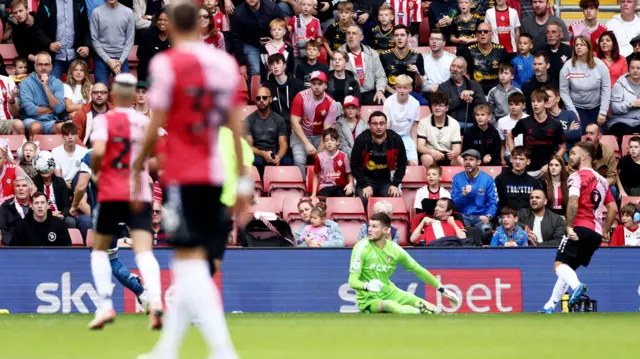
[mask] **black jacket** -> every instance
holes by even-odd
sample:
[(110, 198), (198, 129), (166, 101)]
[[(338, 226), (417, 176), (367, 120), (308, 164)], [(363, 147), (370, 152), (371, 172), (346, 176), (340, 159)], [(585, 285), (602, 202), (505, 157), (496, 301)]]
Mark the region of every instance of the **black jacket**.
[[(400, 185), (405, 175), (407, 162), (406, 151), (402, 137), (392, 130), (386, 130), (387, 137), (385, 141), (387, 145), (387, 163), (388, 167), (383, 169), (368, 170), (366, 166), (371, 155), (371, 148), (374, 142), (371, 130), (366, 130), (357, 136), (352, 149), (350, 163), (352, 172), (359, 186), (365, 187), (368, 186), (369, 180), (386, 180), (387, 175), (391, 184), (396, 187)], [(395, 171), (393, 178), (389, 173)]]
[[(48, 51), (48, 45), (43, 45), (40, 41), (38, 35), (38, 26), (36, 21), (32, 26), (28, 27), (25, 23), (19, 24), (12, 24), (13, 28), (12, 37), (15, 49), (19, 56), (28, 60), (28, 55), (35, 55), (41, 51)], [(28, 61), (28, 66), (30, 73), (34, 68), (34, 64), (32, 61)], [(36, 12), (32, 12), (29, 14), (35, 18), (36, 16)]]
[[(359, 82), (351, 71), (345, 70), (346, 80), (344, 88), (344, 97), (349, 96), (354, 96), (360, 100), (361, 95)], [(328, 75), (328, 86), (326, 92), (330, 94), (337, 101), (341, 103), (343, 102), (343, 99), (338, 99), (334, 96), (335, 90), (335, 85), (336, 79), (333, 74), (334, 74), (334, 70), (331, 70)]]
[[(48, 48), (50, 44), (56, 41), (57, 23), (57, 0), (40, 0), (35, 21), (38, 25), (36, 32), (40, 43), (54, 56), (54, 53), (51, 53)], [(91, 41), (88, 16), (88, 10), (85, 0), (72, 0), (74, 11), (74, 32), (75, 38), (73, 47), (76, 51), (81, 46), (91, 47)]]
[(158, 27), (153, 25), (144, 35), (138, 46), (137, 55), (139, 61), (137, 69), (137, 76), (139, 81), (146, 81), (148, 74), (148, 66), (151, 59), (154, 55), (170, 48), (171, 46), (169, 38), (164, 41), (160, 40)]
[(353, 6), (353, 12), (355, 13), (359, 11), (365, 12), (369, 14), (369, 19), (377, 22), (377, 15), (379, 7), (383, 5), (386, 2), (383, 0), (352, 0)]
[[(13, 237), (13, 233), (18, 223), (22, 221), (23, 219), (18, 212), (15, 206), (15, 198), (4, 202), (0, 207), (0, 231), (2, 235), (2, 245), (10, 245)], [(25, 213), (26, 216), (31, 210), (28, 208)]]
[[(64, 179), (56, 176), (52, 174), (52, 180), (53, 190), (56, 201), (56, 205), (58, 209), (62, 214), (65, 218), (69, 216), (69, 211), (71, 207), (71, 203), (69, 190)], [(39, 174), (33, 177), (33, 182), (39, 192), (46, 193), (44, 187), (42, 176)]]
[[(550, 209), (546, 208), (541, 225), (541, 231), (543, 239), (543, 243), (537, 243), (537, 246), (550, 247), (558, 247), (565, 235), (565, 222), (562, 217), (554, 213)], [(518, 220), (522, 227), (527, 226), (532, 230), (535, 221), (535, 217), (530, 208), (523, 208), (518, 211)]]
[(464, 135), (462, 146), (462, 150), (463, 152), (470, 149), (478, 150), (483, 158), (487, 155), (491, 155), (491, 163), (482, 163), (482, 165), (499, 166), (501, 165), (500, 153), (501, 151), (501, 142), (500, 135), (497, 129), (489, 124), (487, 130), (483, 131), (475, 124), (471, 127), (466, 129)]
[(260, 38), (265, 37), (271, 37), (270, 32), (269, 23), (276, 18), (285, 18), (282, 10), (277, 6), (275, 2), (266, 0), (260, 0), (260, 7), (258, 11), (254, 13), (245, 2), (236, 7), (235, 11), (230, 20), (230, 33), (233, 44), (234, 53), (239, 65), (247, 65), (246, 58), (243, 51), (244, 43), (260, 49)]
[(507, 205), (517, 210), (529, 207), (529, 196), (532, 191), (538, 189), (543, 189), (541, 182), (537, 179), (527, 174), (526, 170), (522, 175), (517, 175), (509, 168), (508, 168), (495, 178), (495, 186), (498, 192), (499, 200), (499, 209), (501, 209)]
[(479, 104), (486, 104), (487, 102), (482, 88), (479, 83), (464, 77), (463, 79), (466, 90), (470, 90), (474, 92), (472, 103), (468, 104), (461, 100), (456, 85), (452, 79), (446, 81), (439, 85), (438, 91), (446, 93), (448, 97), (448, 110), (447, 114), (462, 124), (466, 122), (471, 124), (475, 123), (475, 116), (473, 110), (474, 107)]
[[(529, 81), (522, 85), (522, 92), (525, 97), (526, 107), (526, 112), (531, 115), (533, 114), (531, 103), (531, 95), (533, 91), (542, 87), (546, 85), (549, 85), (559, 90), (559, 81), (557, 78), (549, 77), (551, 75), (548, 75), (547, 82), (542, 82), (538, 81), (534, 75)], [(562, 108), (562, 103), (560, 105)]]
[(291, 132), (290, 115), (290, 110), (294, 97), (301, 91), (305, 90), (304, 83), (300, 80), (295, 78), (291, 73), (287, 73), (287, 80), (284, 85), (280, 86), (273, 75), (269, 75), (266, 81), (261, 84), (271, 91), (272, 99), (271, 107), (273, 111), (280, 115), (284, 119), (287, 126), (287, 133)]
[(12, 240), (10, 246), (71, 246), (72, 244), (67, 226), (62, 219), (52, 216), (51, 211), (49, 211), (46, 219), (42, 222), (35, 221), (32, 210), (25, 216), (24, 220), (19, 222), (14, 231)]

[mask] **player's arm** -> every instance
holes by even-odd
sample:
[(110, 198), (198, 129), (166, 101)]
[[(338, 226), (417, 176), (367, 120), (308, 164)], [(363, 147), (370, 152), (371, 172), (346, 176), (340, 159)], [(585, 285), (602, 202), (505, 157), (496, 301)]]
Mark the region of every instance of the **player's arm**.
[(88, 186), (91, 176), (90, 172), (81, 172), (78, 174), (78, 178), (73, 196), (71, 208), (76, 209), (78, 208)]
[(573, 224), (577, 215), (580, 193), (581, 179), (578, 173), (574, 171), (574, 173), (570, 175), (567, 182), (569, 199), (568, 198), (565, 220), (566, 218), (566, 223), (567, 233), (571, 239), (572, 234), (576, 238), (575, 234), (573, 230)]
[(444, 287), (439, 280), (428, 271), (419, 264), (401, 247), (397, 246), (397, 248), (399, 251), (398, 262), (400, 262), (406, 270), (413, 272), (418, 278), (427, 284), (435, 288), (446, 297), (451, 301), (456, 304), (460, 301), (457, 295)]
[(380, 292), (384, 284), (376, 278), (369, 282), (364, 282), (360, 280), (362, 269), (364, 265), (364, 258), (362, 254), (366, 245), (368, 245), (368, 241), (360, 241), (353, 247), (350, 268), (350, 274), (348, 282), (350, 287), (356, 290), (362, 290), (376, 292)]
[(106, 149), (106, 141), (93, 139), (92, 143), (91, 164), (92, 173), (98, 174), (101, 167), (104, 156)]

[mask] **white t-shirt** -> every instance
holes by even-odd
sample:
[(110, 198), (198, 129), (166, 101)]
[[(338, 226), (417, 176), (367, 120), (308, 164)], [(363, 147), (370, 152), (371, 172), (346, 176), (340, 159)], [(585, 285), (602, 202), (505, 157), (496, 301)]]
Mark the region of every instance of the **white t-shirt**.
[(388, 128), (396, 132), (401, 136), (409, 136), (414, 123), (420, 121), (420, 104), (416, 99), (409, 95), (406, 103), (402, 104), (398, 103), (397, 94), (394, 94), (387, 98), (384, 103), (383, 110), (388, 119)]
[[(505, 142), (505, 155), (510, 155), (510, 151), (506, 143), (508, 135), (513, 129), (519, 120), (515, 120), (511, 119), (510, 115), (506, 115), (508, 116), (503, 117), (498, 120), (497, 127), (501, 140)], [(521, 134), (514, 138), (514, 146), (523, 146), (523, 135)], [(522, 119), (527, 117), (529, 115), (523, 114)]]
[(83, 98), (82, 93), (82, 86), (78, 84), (76, 84), (73, 88), (69, 85), (65, 83), (64, 86), (64, 98), (72, 100), (73, 105), (74, 104), (85, 104), (88, 102)]
[[(417, 190), (416, 195), (414, 202), (414, 208), (418, 209), (422, 209), (422, 201), (431, 197), (432, 192), (429, 189), (428, 185)], [(446, 198), (451, 198), (451, 194), (448, 190), (441, 186), (440, 186), (439, 190), (437, 194), (439, 199)], [(435, 195), (436, 193), (433, 193)]]
[(633, 53), (633, 48), (629, 41), (640, 34), (640, 19), (636, 14), (631, 22), (627, 22), (622, 19), (619, 13), (606, 23), (606, 28), (613, 32), (619, 45), (620, 55), (625, 57)]
[(13, 118), (10, 112), (9, 96), (11, 92), (15, 89), (16, 85), (14, 81), (10, 78), (5, 76), (0, 76), (0, 120), (9, 120)]
[(75, 176), (78, 172), (81, 166), (82, 160), (88, 150), (84, 147), (77, 145), (74, 152), (71, 156), (64, 150), (64, 145), (60, 145), (52, 150), (52, 155), (56, 162), (56, 169), (60, 170), (63, 178), (68, 182), (72, 181)]
[(444, 51), (444, 54), (438, 59), (434, 59), (431, 53), (424, 54), (423, 59), (425, 70), (425, 74), (423, 77), (423, 91), (426, 91), (435, 84), (441, 84), (450, 79), (450, 67), (456, 56), (448, 51)]
[(539, 243), (543, 243), (543, 239), (541, 229), (541, 225), (543, 218), (543, 216), (535, 216), (534, 222), (532, 230), (535, 235), (536, 235), (538, 244)]

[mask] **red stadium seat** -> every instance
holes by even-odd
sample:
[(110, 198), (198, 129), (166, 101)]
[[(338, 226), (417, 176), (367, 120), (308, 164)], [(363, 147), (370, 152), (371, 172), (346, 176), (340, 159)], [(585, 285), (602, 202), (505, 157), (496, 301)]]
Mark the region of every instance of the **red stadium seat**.
[(486, 173), (495, 179), (499, 174), (501, 174), (504, 167), (500, 166), (480, 166), (480, 170), (484, 171)]
[(263, 176), (264, 190), (271, 197), (278, 197), (299, 198), (305, 195), (306, 189), (299, 168), (295, 166), (266, 166), (265, 171)]
[(80, 231), (78, 230), (80, 229), (72, 228), (68, 230), (71, 238), (72, 246), (77, 247), (83, 247), (86, 245), (85, 244)]
[(361, 115), (361, 118), (365, 120), (364, 121), (368, 123), (369, 118), (371, 114), (372, 113), (376, 111), (381, 111), (383, 110), (383, 106), (362, 106), (360, 111)]
[(10, 150), (15, 154), (17, 152), (18, 148), (20, 148), (26, 139), (24, 135), (2, 135), (0, 138), (5, 139), (6, 139), (9, 145)]
[(419, 37), (418, 44), (428, 46), (429, 44), (429, 39), (431, 30), (430, 28), (429, 21), (423, 21), (420, 23), (419, 32)]
[(628, 203), (632, 203), (638, 205), (640, 205), (640, 197), (638, 196), (623, 196), (621, 202), (621, 207), (627, 204)]
[(441, 185), (447, 189), (451, 189), (453, 177), (457, 174), (461, 172), (464, 172), (464, 167), (460, 166), (443, 166), (442, 169)]
[(623, 136), (622, 145), (621, 152), (622, 150), (622, 156), (626, 156), (629, 152), (629, 142), (632, 137), (636, 136), (640, 136), (640, 135), (635, 134), (633, 135), (627, 135)]
[(286, 222), (290, 222), (296, 220), (301, 220), (302, 218), (298, 210), (298, 201), (284, 201), (283, 204), (283, 218)]
[(353, 219), (365, 222), (367, 219), (362, 201), (357, 197), (329, 197), (326, 199), (327, 211), (327, 218), (332, 220), (345, 219)]
[(137, 67), (139, 62), (139, 60), (137, 56), (138, 45), (134, 45), (131, 50), (128, 56), (128, 62), (130, 67)]
[(257, 110), (257, 106), (253, 105), (246, 105), (242, 107), (242, 109), (244, 117), (245, 118)]
[(414, 203), (417, 192), (417, 189), (410, 189), (412, 188), (407, 189), (403, 188), (402, 191), (402, 196), (401, 196), (405, 203), (407, 211), (410, 212), (413, 208)]
[(11, 65), (14, 58), (18, 57), (18, 55), (14, 45), (12, 44), (1, 44), (0, 47), (0, 56), (1, 54), (4, 61), (4, 65)]
[(251, 76), (250, 83), (251, 102), (255, 103), (256, 101), (257, 92), (261, 86), (260, 77), (260, 75), (253, 75), (255, 76)]
[(312, 193), (313, 187), (312, 189), (313, 184), (313, 180), (314, 174), (313, 170), (314, 166), (308, 166), (310, 165), (306, 166), (306, 176), (305, 180), (306, 190), (307, 194), (311, 195)]
[(87, 247), (92, 247), (93, 242), (94, 238), (94, 234), (95, 236), (93, 229), (89, 229), (87, 233), (86, 244)]
[(65, 142), (61, 135), (34, 135), (34, 141), (39, 141), (40, 150), (44, 150), (51, 151), (52, 149), (61, 145)]
[(258, 170), (255, 166), (252, 166), (252, 175), (254, 180), (255, 186), (255, 190), (256, 196), (260, 197), (264, 193), (263, 186)]
[(405, 202), (407, 211), (410, 211), (413, 206), (413, 202), (415, 198), (416, 193), (418, 189), (428, 184), (427, 179), (427, 169), (423, 166), (407, 166), (406, 172), (402, 182), (402, 197)]
[(271, 212), (275, 213), (281, 217), (283, 210), (283, 202), (282, 198), (258, 197), (255, 202), (251, 207), (248, 212), (248, 214), (252, 214), (256, 212)]
[(420, 106), (420, 119), (421, 119), (425, 118), (431, 114), (430, 107), (428, 106)]
[(336, 220), (344, 237), (345, 241), (345, 247), (349, 248), (354, 246), (358, 241), (358, 236), (361, 226), (366, 222), (355, 220)]
[[(619, 146), (616, 137), (612, 135), (603, 135), (600, 141), (602, 144), (607, 146), (615, 152), (617, 158), (618, 157), (619, 158), (621, 154)], [(583, 135), (581, 139), (584, 141), (586, 140), (586, 135)]]
[(240, 95), (239, 96), (243, 101), (244, 105), (248, 104), (250, 95), (249, 93), (249, 89), (247, 85), (246, 81), (240, 81), (239, 87), (239, 91)]
[(392, 219), (402, 220), (409, 221), (409, 215), (405, 205), (404, 200), (400, 197), (371, 197), (368, 202), (367, 213), (369, 217), (373, 214), (373, 208), (376, 203), (382, 201), (387, 201), (392, 205), (393, 209)]

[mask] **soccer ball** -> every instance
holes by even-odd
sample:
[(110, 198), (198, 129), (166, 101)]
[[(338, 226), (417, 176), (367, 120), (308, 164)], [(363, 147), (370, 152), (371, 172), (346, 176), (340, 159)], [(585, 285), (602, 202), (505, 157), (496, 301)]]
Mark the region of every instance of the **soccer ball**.
[(53, 172), (55, 168), (55, 161), (50, 151), (40, 151), (36, 156), (33, 161), (33, 165), (36, 170), (41, 174), (49, 174)]

